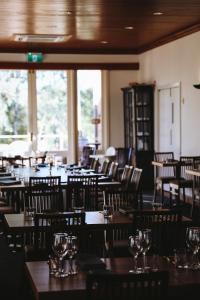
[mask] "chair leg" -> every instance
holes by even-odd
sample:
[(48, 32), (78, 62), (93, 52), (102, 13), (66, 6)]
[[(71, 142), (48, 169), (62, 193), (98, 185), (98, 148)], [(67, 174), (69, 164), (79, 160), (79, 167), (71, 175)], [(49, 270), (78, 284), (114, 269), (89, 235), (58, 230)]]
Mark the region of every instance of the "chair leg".
[(157, 185), (155, 182), (154, 187), (154, 192), (153, 201), (155, 204), (157, 197)]
[(161, 202), (163, 206), (164, 200), (164, 186), (162, 183), (161, 188)]
[(169, 207), (172, 208), (173, 195), (173, 191), (172, 187), (170, 187), (169, 196)]

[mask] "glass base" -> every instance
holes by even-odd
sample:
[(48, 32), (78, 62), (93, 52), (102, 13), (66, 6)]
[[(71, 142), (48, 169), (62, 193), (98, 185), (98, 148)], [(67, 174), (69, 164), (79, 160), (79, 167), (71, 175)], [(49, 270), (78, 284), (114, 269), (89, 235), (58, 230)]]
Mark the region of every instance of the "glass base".
[(58, 272), (53, 275), (57, 278), (63, 278), (68, 276), (70, 275), (66, 272), (64, 272), (58, 273)]
[(144, 273), (144, 272), (143, 268), (136, 268), (138, 269), (133, 269), (129, 270), (129, 273), (140, 274), (140, 273)]

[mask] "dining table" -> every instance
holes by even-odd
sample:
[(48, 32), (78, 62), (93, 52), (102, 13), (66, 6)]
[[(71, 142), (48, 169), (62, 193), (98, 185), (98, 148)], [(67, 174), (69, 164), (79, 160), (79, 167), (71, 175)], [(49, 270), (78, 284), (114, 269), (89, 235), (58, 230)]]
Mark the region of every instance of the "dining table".
[[(61, 176), (61, 187), (64, 192), (68, 189), (68, 177), (76, 176), (85, 177), (85, 176), (90, 177), (94, 176), (99, 178), (102, 177), (102, 174), (95, 173), (94, 170), (81, 168), (71, 167), (67, 165), (49, 167), (47, 164), (40, 164), (30, 167), (23, 167), (13, 168), (6, 172), (0, 174), (0, 193), (6, 197), (8, 203), (14, 210), (14, 212), (18, 213), (22, 211), (23, 207), (23, 193), (28, 189), (29, 185), (29, 177), (42, 177)], [(63, 203), (63, 207), (68, 207), (66, 196), (64, 198), (65, 203)]]
[[(55, 299), (57, 300), (86, 299), (86, 280), (87, 272), (83, 267), (78, 269), (78, 274), (62, 278), (56, 278), (49, 274), (49, 266), (47, 261), (36, 261), (32, 262), (26, 262), (25, 267), (26, 277), (33, 295), (36, 300), (51, 300)], [(200, 270), (195, 271), (190, 268), (183, 268), (185, 266), (177, 265), (173, 257), (151, 256), (147, 256), (147, 262), (151, 272), (155, 272), (159, 270), (164, 270), (169, 272), (169, 282), (168, 295), (167, 299), (175, 300), (180, 299), (184, 300), (189, 299), (198, 299), (198, 295), (200, 294)], [(133, 257), (122, 257), (120, 258), (104, 258), (100, 260), (104, 263), (104, 270), (107, 272), (111, 271), (111, 272), (123, 274), (129, 273), (129, 271), (133, 269)], [(142, 265), (143, 261), (142, 257), (138, 257), (138, 266)], [(98, 271), (96, 264), (93, 268), (92, 263), (89, 269)], [(78, 261), (78, 265), (82, 266)], [(101, 273), (103, 271), (101, 265)]]
[[(86, 211), (85, 214), (85, 224), (81, 225), (81, 228), (91, 230), (89, 229), (96, 230), (115, 229), (119, 228), (122, 229), (123, 227), (127, 228), (127, 225), (131, 230), (132, 226), (132, 219), (128, 216), (119, 212), (114, 212), (112, 216), (110, 217), (105, 217), (103, 211)], [(35, 225), (34, 219), (27, 219), (25, 218), (24, 213), (20, 213), (16, 214), (5, 214), (4, 217), (4, 221), (5, 229), (8, 233), (12, 234), (29, 233), (34, 231)], [(75, 225), (73, 226), (78, 226), (79, 231), (80, 229), (80, 225)]]

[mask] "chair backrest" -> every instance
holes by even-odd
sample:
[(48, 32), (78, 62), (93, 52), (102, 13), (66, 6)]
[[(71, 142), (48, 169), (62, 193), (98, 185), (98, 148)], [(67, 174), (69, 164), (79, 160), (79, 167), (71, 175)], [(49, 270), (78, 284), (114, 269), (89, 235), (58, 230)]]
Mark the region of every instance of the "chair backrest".
[(113, 162), (115, 161), (111, 162), (108, 174), (108, 178), (109, 177), (113, 180), (117, 179), (118, 164), (118, 162)]
[(107, 175), (107, 173), (109, 168), (110, 162), (108, 159), (105, 159), (102, 164), (99, 172), (102, 174)]
[(197, 162), (200, 161), (200, 157), (198, 156), (180, 156), (180, 176), (185, 179), (190, 180), (194, 179), (193, 178), (193, 176), (186, 173), (185, 171), (189, 169), (193, 169), (195, 166), (195, 162), (197, 166)]
[(185, 237), (185, 233), (184, 228), (182, 221), (182, 214), (180, 210), (173, 211), (171, 210), (135, 210), (133, 213), (133, 232), (143, 229), (148, 228), (152, 230), (152, 245), (151, 249), (153, 253), (157, 253), (161, 255), (169, 255), (173, 254), (174, 249), (177, 249), (184, 246)]
[(52, 253), (52, 244), (53, 234), (57, 232), (64, 232), (68, 234), (77, 236), (78, 246), (78, 253), (82, 253), (95, 254), (101, 257), (103, 256), (104, 248), (104, 231), (102, 230), (97, 233), (96, 229), (88, 228), (85, 222), (85, 212), (78, 213), (74, 212), (64, 212), (62, 213), (44, 213), (36, 214), (34, 219), (35, 221), (35, 228), (34, 232), (35, 236), (33, 240), (34, 242), (34, 249), (40, 254), (42, 249), (44, 250), (44, 254), (48, 255)]
[(97, 158), (92, 158), (91, 161), (90, 165), (90, 169), (94, 170), (97, 174), (98, 173), (99, 163), (99, 159)]
[[(113, 189), (112, 186), (103, 191), (104, 203), (112, 206), (114, 211), (119, 211), (120, 208), (127, 209), (133, 208), (137, 208), (138, 206), (138, 198), (140, 191), (140, 182), (142, 171), (142, 169), (135, 168), (134, 170), (132, 166), (126, 166), (126, 174), (127, 186), (124, 182), (124, 186), (118, 190), (114, 185)], [(132, 172), (132, 177), (131, 175)]]
[[(175, 168), (173, 167), (167, 167), (161, 168), (159, 167), (155, 167), (155, 176), (158, 177), (162, 177), (175, 176)], [(160, 162), (158, 161), (162, 162), (167, 161), (174, 160), (174, 153), (172, 152), (155, 152), (154, 155), (154, 160)]]
[(116, 148), (116, 161), (118, 162), (119, 166), (119, 168), (124, 168), (125, 165), (131, 165), (132, 163), (133, 148), (129, 147), (130, 148)]
[(120, 181), (123, 186), (127, 188), (130, 181), (131, 177), (134, 167), (129, 165), (125, 165), (121, 176)]
[[(92, 174), (90, 175), (74, 175), (68, 176), (68, 181), (67, 181), (69, 185), (73, 182), (74, 183), (79, 183), (83, 184), (77, 188), (79, 188), (80, 196), (81, 196), (79, 200), (81, 201), (81, 207), (82, 205), (85, 209), (86, 210), (95, 210), (97, 209), (98, 201), (98, 175)], [(71, 201), (70, 199), (70, 195), (66, 196), (69, 198), (67, 201)]]
[(81, 157), (81, 165), (84, 167), (89, 168), (90, 166), (90, 164), (91, 160), (90, 155), (94, 154), (94, 149), (92, 147), (88, 146), (83, 146)]
[(91, 272), (87, 274), (86, 287), (87, 294), (86, 295), (88, 300), (103, 300), (107, 299), (112, 300), (120, 300), (124, 299), (129, 300), (162, 300), (167, 299), (168, 285), (169, 279), (169, 275), (167, 271), (160, 271), (156, 272), (153, 272), (137, 274), (125, 274), (104, 272), (98, 273)]
[(85, 212), (80, 213), (70, 212), (65, 212), (63, 213), (39, 213), (35, 214), (34, 220), (35, 224), (35, 232), (34, 245), (35, 251), (43, 249), (46, 250), (47, 255), (52, 252), (53, 234), (57, 232), (64, 232), (70, 234), (78, 235), (79, 238), (81, 225), (85, 224)]
[(30, 177), (29, 180), (29, 185), (25, 194), (25, 209), (27, 208), (31, 208), (35, 209), (35, 212), (41, 212), (47, 210), (53, 210), (62, 211), (63, 209), (63, 201), (61, 185), (61, 177), (59, 176), (48, 176), (46, 177)]
[[(129, 195), (130, 199), (131, 207), (133, 207), (137, 208), (139, 203), (139, 196), (140, 198), (140, 203), (142, 200), (141, 193), (142, 193), (141, 189), (142, 175), (143, 170), (139, 168), (134, 168), (128, 186)], [(139, 204), (142, 205), (142, 203)]]

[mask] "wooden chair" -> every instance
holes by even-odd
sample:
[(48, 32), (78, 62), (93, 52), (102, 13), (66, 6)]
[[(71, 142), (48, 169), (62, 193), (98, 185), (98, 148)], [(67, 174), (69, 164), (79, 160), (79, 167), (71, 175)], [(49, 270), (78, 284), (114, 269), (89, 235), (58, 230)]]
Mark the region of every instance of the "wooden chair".
[(106, 175), (99, 178), (99, 182), (103, 182), (107, 181), (105, 182), (112, 181), (118, 181), (118, 163), (114, 161), (113, 161), (109, 163), (109, 167)]
[(197, 159), (197, 157), (191, 156), (181, 156), (180, 158), (180, 162), (179, 166), (180, 170), (180, 178), (174, 180), (174, 179), (169, 181), (170, 193), (170, 204), (171, 208), (173, 205), (179, 205), (181, 204), (180, 199), (181, 194), (180, 193), (182, 189), (183, 200), (183, 204), (187, 203), (186, 202), (186, 192), (185, 194), (186, 189), (192, 189), (193, 185), (193, 180), (192, 176), (191, 176), (185, 172), (188, 169), (193, 169), (194, 167), (195, 159)]
[[(158, 190), (161, 194), (161, 203), (165, 202), (164, 201), (164, 197), (165, 187), (167, 184), (169, 187), (169, 182), (175, 179), (175, 168), (170, 166), (171, 167), (162, 167), (164, 168), (156, 167), (155, 170), (155, 174), (154, 193), (154, 202), (157, 202)], [(154, 155), (154, 160), (159, 162), (159, 161), (163, 162), (164, 161), (174, 160), (174, 153), (172, 152), (155, 152)]]
[(181, 210), (170, 210), (164, 209), (166, 210), (137, 210), (133, 211), (132, 215), (133, 221), (133, 232), (143, 229), (148, 228), (152, 230), (152, 241), (151, 252), (155, 254), (164, 255), (173, 255), (174, 249), (184, 248), (185, 244), (185, 230), (184, 225), (182, 221), (182, 214)]
[(108, 169), (109, 169), (110, 161), (107, 159), (105, 159), (100, 167), (99, 173), (105, 175), (107, 175)]
[(120, 147), (116, 148), (115, 147), (116, 153), (116, 159), (115, 159), (118, 163), (119, 164), (119, 168), (124, 168), (126, 164), (127, 165), (131, 165), (132, 164), (133, 148), (129, 147), (125, 148)]
[(99, 159), (93, 158), (91, 160), (89, 169), (93, 170), (95, 173), (98, 173), (99, 163)]
[[(104, 191), (104, 204), (108, 204), (112, 207), (114, 211), (119, 211), (125, 213), (129, 212), (130, 210), (133, 211), (133, 209), (138, 207), (140, 193), (141, 179), (142, 169), (136, 168), (133, 171), (132, 175), (126, 190), (113, 188), (107, 189)], [(105, 233), (105, 246), (108, 256), (124, 256), (124, 253), (127, 253), (127, 244), (128, 236), (131, 234), (129, 226), (128, 228), (110, 230)], [(141, 207), (141, 202), (140, 205)], [(125, 252), (124, 250), (125, 247)]]
[[(69, 234), (80, 234), (80, 226), (85, 224), (85, 213), (75, 213), (69, 212), (71, 213), (65, 212), (67, 213), (46, 212), (48, 213), (36, 213), (34, 219), (35, 225), (34, 232), (26, 235), (24, 240), (25, 248), (25, 252), (26, 260), (46, 260), (51, 253), (52, 255), (53, 234), (57, 232), (65, 232)], [(79, 241), (80, 243), (80, 236)]]
[(83, 146), (81, 157), (81, 166), (87, 168), (89, 168), (91, 163), (91, 160), (90, 155), (95, 154), (94, 152), (94, 148), (89, 146)]
[(108, 178), (111, 180), (115, 180), (117, 179), (117, 175), (118, 167), (119, 166), (118, 162), (111, 162), (110, 167), (108, 173)]
[(191, 211), (191, 215), (193, 222), (196, 226), (200, 226), (200, 176), (195, 176), (197, 175), (193, 176), (193, 183), (192, 200)]
[(127, 195), (128, 190), (128, 186), (131, 179), (131, 177), (133, 170), (133, 168), (135, 167), (126, 165), (122, 174), (121, 179), (119, 183), (121, 183), (118, 185), (112, 184), (112, 182), (106, 187), (105, 188), (103, 191), (104, 204), (108, 204), (112, 206), (114, 210), (114, 211), (118, 211), (120, 207), (125, 207), (130, 206), (128, 194)]
[(132, 234), (139, 230), (148, 228), (152, 230), (152, 244), (150, 252), (154, 254), (165, 255), (173, 255), (174, 249), (184, 248), (185, 238), (185, 229), (184, 225), (182, 221), (182, 214), (180, 210), (175, 211), (165, 210), (133, 210), (130, 214), (133, 220), (132, 229), (128, 229), (127, 231), (120, 235), (119, 232), (115, 232), (107, 236), (106, 244), (108, 252), (110, 257), (129, 256), (128, 243), (128, 237)]
[(72, 207), (72, 200), (75, 195), (71, 194), (70, 187), (70, 186), (73, 182), (75, 188), (76, 188), (75, 184), (77, 184), (78, 192), (74, 189), (74, 193), (77, 193), (78, 201), (80, 205), (81, 206), (85, 208), (85, 210), (97, 210), (98, 204), (98, 175), (70, 175), (72, 176), (68, 176), (69, 192), (67, 193), (67, 197), (68, 207)]
[(156, 272), (153, 272), (137, 274), (125, 274), (106, 272), (97, 273), (93, 272), (89, 272), (87, 275), (86, 286), (87, 295), (86, 293), (86, 299), (91, 300), (103, 300), (107, 299), (112, 300), (119, 300), (123, 299), (130, 300), (162, 300), (167, 299), (169, 276), (168, 271), (160, 271)]
[(25, 209), (27, 208), (31, 208), (35, 209), (35, 212), (41, 212), (47, 210), (53, 210), (62, 211), (63, 209), (63, 201), (61, 185), (61, 177), (59, 176), (48, 176), (46, 177), (30, 177), (29, 180), (29, 185), (25, 194)]

